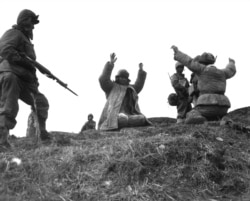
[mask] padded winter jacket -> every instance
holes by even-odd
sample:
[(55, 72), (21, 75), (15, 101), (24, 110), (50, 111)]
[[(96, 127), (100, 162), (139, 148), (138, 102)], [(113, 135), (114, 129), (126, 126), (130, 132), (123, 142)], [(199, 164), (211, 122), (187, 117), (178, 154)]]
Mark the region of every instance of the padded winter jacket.
[(125, 85), (121, 85), (115, 82), (110, 80), (111, 74), (114, 67), (114, 65), (109, 62), (107, 62), (101, 75), (99, 79), (99, 82), (101, 87), (105, 93), (107, 100), (101, 115), (98, 125), (98, 129), (103, 130), (113, 130), (118, 128), (118, 116), (119, 112), (121, 112), (123, 102), (126, 97), (127, 99), (127, 93), (129, 90), (131, 95), (132, 94), (131, 100), (133, 104), (131, 105), (131, 109), (134, 114), (141, 114), (140, 109), (138, 103), (138, 95), (142, 89), (144, 85), (146, 78), (146, 72), (142, 70), (139, 70), (137, 78), (135, 84), (126, 86)]
[(231, 105), (229, 100), (227, 96), (224, 95), (224, 94), (226, 90), (226, 80), (234, 76), (236, 72), (235, 62), (229, 62), (227, 66), (223, 69), (219, 69), (217, 68), (213, 65), (207, 65), (201, 64), (198, 62), (194, 60), (189, 56), (185, 54), (178, 50), (175, 54), (174, 59), (180, 62), (197, 75), (198, 83), (197, 87), (200, 93), (200, 94), (197, 101), (197, 106), (200, 105), (211, 105), (224, 106), (229, 108)]
[(1, 55), (0, 64), (0, 72), (12, 72), (14, 73), (20, 78), (24, 81), (33, 83), (37, 82), (36, 71), (32, 64), (31, 64), (21, 57), (20, 52), (21, 54), (23, 53), (30, 57), (31, 59), (36, 60), (36, 57), (33, 45), (27, 37), (20, 30), (16, 28), (12, 28), (4, 33), (0, 40), (0, 57)]

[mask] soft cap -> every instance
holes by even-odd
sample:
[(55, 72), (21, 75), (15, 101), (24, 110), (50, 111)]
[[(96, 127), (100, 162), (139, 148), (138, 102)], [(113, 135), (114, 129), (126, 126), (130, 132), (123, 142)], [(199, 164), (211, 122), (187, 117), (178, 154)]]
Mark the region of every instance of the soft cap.
[(119, 77), (125, 78), (129, 80), (129, 74), (127, 70), (123, 69), (119, 70), (116, 76), (116, 78)]

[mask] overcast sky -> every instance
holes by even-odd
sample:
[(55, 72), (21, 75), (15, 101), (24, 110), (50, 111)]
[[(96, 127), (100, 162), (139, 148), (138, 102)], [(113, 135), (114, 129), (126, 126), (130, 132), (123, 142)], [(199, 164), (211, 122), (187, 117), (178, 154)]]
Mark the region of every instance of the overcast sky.
[[(139, 105), (142, 112), (148, 117), (177, 117), (176, 108), (168, 105), (167, 100), (168, 95), (173, 92), (168, 75), (175, 73), (172, 45), (176, 45), (182, 51), (193, 57), (206, 51), (217, 56), (216, 67), (223, 68), (227, 65), (229, 56), (236, 60), (237, 75), (227, 81), (227, 87), (226, 94), (232, 103), (229, 111), (239, 108), (249, 106), (249, 89), (250, 83), (249, 74), (250, 70), (249, 59), (250, 35), (249, 23), (250, 15), (250, 1), (244, 0), (159, 0), (59, 0), (2, 0), (0, 16), (0, 36), (16, 22), (17, 16), (22, 9), (30, 9), (39, 15), (40, 23), (35, 26), (33, 42), (37, 56), (37, 61), (41, 63), (79, 95), (75, 96), (52, 80), (37, 72), (40, 84), (40, 90), (48, 99), (50, 104), (49, 117), (47, 121), (47, 131), (79, 132), (82, 126), (87, 120), (87, 115), (92, 112), (97, 123), (106, 100), (104, 92), (100, 88), (98, 80), (105, 64), (110, 59), (110, 53), (115, 52), (118, 58), (112, 74), (112, 80), (119, 69), (126, 68), (130, 73), (130, 77), (132, 84), (136, 78), (140, 62), (144, 63), (144, 70), (148, 73), (146, 82), (143, 89), (139, 95)], [(18, 123), (10, 133), (19, 136), (25, 136), (30, 107), (20, 101), (20, 108), (17, 119)], [(184, 72), (189, 80), (190, 71), (186, 68)]]

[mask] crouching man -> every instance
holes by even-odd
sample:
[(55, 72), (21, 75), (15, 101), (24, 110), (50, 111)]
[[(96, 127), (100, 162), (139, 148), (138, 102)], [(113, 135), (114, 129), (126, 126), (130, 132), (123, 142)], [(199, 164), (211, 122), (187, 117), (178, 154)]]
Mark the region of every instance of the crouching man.
[(171, 46), (174, 51), (174, 59), (180, 62), (184, 65), (190, 70), (197, 76), (197, 86), (199, 93), (194, 109), (187, 113), (187, 117), (185, 123), (189, 124), (202, 123), (207, 120), (218, 120), (228, 113), (227, 112), (231, 105), (229, 100), (227, 96), (225, 96), (226, 86), (226, 80), (234, 76), (236, 72), (235, 61), (229, 57), (229, 62), (227, 66), (223, 69), (219, 69), (214, 65), (216, 58), (210, 53), (204, 53), (194, 59), (180, 51), (178, 49), (176, 46)]
[(93, 114), (89, 114), (88, 117), (88, 121), (86, 122), (85, 123), (81, 129), (82, 130), (78, 133), (82, 133), (87, 130), (96, 130), (96, 122), (93, 120), (94, 118)]
[(107, 100), (101, 115), (98, 125), (98, 129), (103, 131), (112, 130), (116, 130), (121, 128), (128, 127), (146, 126), (151, 124), (147, 119), (141, 112), (139, 108), (138, 101), (138, 95), (142, 89), (144, 85), (146, 78), (146, 73), (143, 69), (143, 65), (141, 62), (139, 65), (139, 70), (137, 79), (134, 85), (130, 85), (129, 73), (125, 69), (120, 70), (116, 76), (115, 81), (111, 81), (110, 77), (115, 63), (117, 59), (115, 53), (110, 54), (110, 60), (111, 61), (107, 62), (101, 75), (99, 78), (100, 85), (103, 91), (105, 92)]

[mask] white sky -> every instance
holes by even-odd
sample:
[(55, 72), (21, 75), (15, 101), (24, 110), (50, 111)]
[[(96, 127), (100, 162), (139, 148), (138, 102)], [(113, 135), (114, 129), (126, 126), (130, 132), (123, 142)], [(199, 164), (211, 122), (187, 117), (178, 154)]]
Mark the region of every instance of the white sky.
[[(50, 103), (49, 117), (47, 121), (47, 127), (48, 131), (78, 132), (86, 121), (88, 113), (93, 113), (95, 122), (98, 122), (102, 110), (106, 101), (105, 96), (99, 85), (98, 79), (103, 69), (104, 65), (109, 59), (110, 53), (115, 52), (118, 58), (112, 76), (112, 80), (119, 69), (124, 68), (130, 72), (130, 78), (134, 83), (138, 70), (138, 65), (141, 61), (148, 74), (145, 85), (139, 96), (139, 104), (142, 112), (148, 117), (177, 117), (176, 108), (168, 105), (167, 100), (168, 95), (173, 92), (168, 75), (175, 73), (173, 54), (170, 46), (175, 45), (182, 51), (193, 57), (204, 52), (210, 52), (217, 56), (216, 66), (224, 69), (230, 57), (236, 60), (237, 74), (227, 82), (227, 89), (226, 94), (231, 102), (230, 111), (239, 108), (249, 106), (249, 60), (250, 34), (249, 24), (250, 14), (250, 1), (246, 0), (160, 0), (60, 0), (2, 0), (0, 16), (0, 36), (14, 24), (19, 13), (23, 9), (30, 9), (39, 15), (40, 22), (35, 28), (33, 41), (37, 55), (37, 61), (44, 65), (56, 76), (67, 84), (69, 88), (78, 93), (79, 97), (75, 96), (52, 80), (39, 73), (40, 90), (48, 99)], [(26, 132), (28, 115), (31, 108), (20, 101), (20, 108), (17, 119), (18, 123), (11, 133), (20, 136), (25, 136)], [(187, 68), (184, 72), (189, 79), (190, 73)]]

